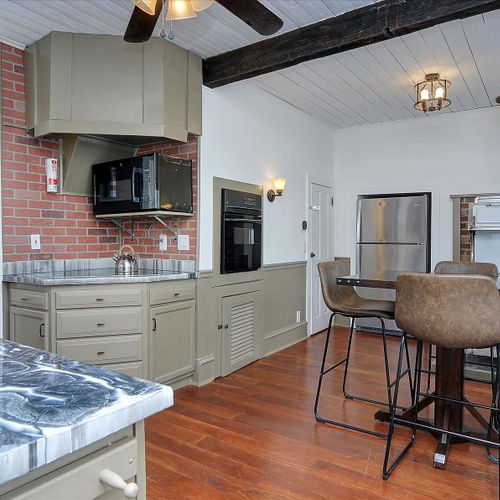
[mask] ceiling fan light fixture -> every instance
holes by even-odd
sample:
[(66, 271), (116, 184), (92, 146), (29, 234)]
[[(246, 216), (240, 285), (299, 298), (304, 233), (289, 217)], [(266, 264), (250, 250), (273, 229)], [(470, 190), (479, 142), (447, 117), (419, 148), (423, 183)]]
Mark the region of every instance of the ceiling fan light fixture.
[(150, 15), (154, 15), (155, 14), (156, 2), (158, 0), (132, 0), (132, 3), (140, 9)]
[(192, 18), (196, 17), (197, 15), (191, 4), (190, 0), (168, 0), (168, 10), (166, 18), (168, 20), (180, 20)]
[(199, 12), (204, 10), (211, 6), (214, 1), (215, 0), (191, 0), (191, 4), (193, 8), (196, 12)]

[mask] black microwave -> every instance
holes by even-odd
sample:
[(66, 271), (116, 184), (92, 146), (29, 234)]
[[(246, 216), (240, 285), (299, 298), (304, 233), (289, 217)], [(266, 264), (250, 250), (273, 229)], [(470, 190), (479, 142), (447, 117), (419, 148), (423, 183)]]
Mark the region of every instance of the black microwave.
[(192, 161), (173, 157), (158, 153), (153, 153), (92, 165), (93, 191), (93, 210), (96, 215), (136, 213), (150, 211), (158, 211), (168, 213), (193, 213), (192, 176)]

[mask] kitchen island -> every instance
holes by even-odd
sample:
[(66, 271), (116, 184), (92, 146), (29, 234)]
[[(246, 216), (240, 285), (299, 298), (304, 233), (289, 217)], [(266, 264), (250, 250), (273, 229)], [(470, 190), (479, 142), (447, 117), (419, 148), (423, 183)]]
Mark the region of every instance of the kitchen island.
[(135, 495), (135, 485), (126, 486), (124, 481), (137, 483), (138, 489), (137, 498), (146, 499), (143, 422), (146, 417), (173, 405), (173, 392), (171, 388), (91, 365), (71, 360), (61, 356), (11, 342), (0, 340), (0, 494), (3, 498), (36, 499), (45, 498), (74, 500), (96, 498), (105, 499), (124, 498), (124, 487), (128, 495)]

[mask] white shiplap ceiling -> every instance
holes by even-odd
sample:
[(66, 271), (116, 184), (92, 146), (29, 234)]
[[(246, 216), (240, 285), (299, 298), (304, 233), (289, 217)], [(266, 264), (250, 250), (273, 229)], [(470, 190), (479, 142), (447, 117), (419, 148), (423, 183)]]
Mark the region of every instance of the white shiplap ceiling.
[(412, 108), (416, 97), (412, 86), (424, 79), (425, 74), (436, 72), (453, 83), (449, 92), (452, 103), (448, 109), (428, 114), (430, 116), (498, 105), (495, 100), (500, 94), (500, 10), (440, 25), (407, 35), (335, 55), (302, 63), (290, 68), (257, 77), (253, 81), (264, 90), (300, 109), (338, 128), (416, 117), (425, 117), (423, 113)]
[[(133, 7), (131, 0), (0, 0), (0, 40), (13, 42), (17, 46), (23, 47), (36, 41), (51, 31), (65, 31), (78, 33), (123, 34), (128, 23)], [(218, 3), (214, 3), (194, 19), (173, 22), (174, 42), (196, 53), (205, 58), (265, 39)], [(376, 3), (377, 0), (259, 0), (282, 19), (284, 24), (279, 34), (370, 4)], [(158, 36), (162, 25), (163, 15), (158, 22), (154, 35)], [(170, 23), (165, 21), (167, 31)]]
[[(308, 62), (249, 80), (246, 84), (256, 86), (297, 108), (337, 128), (424, 116), (413, 109), (414, 98), (413, 85), (424, 78), (425, 73), (438, 72), (453, 83), (450, 91), (451, 107), (434, 115), (497, 105), (495, 100), (500, 94), (500, 10), (449, 23), (347, 52)], [(87, 33), (123, 34), (133, 8), (131, 0), (0, 0), (0, 40), (22, 47), (35, 41), (51, 31), (63, 31)], [(174, 42), (204, 57), (208, 57), (265, 39), (216, 2), (194, 19), (173, 22)], [(375, 2), (375, 0), (260, 0), (284, 20), (284, 25), (278, 34)], [(157, 36), (162, 23), (160, 20), (155, 33)]]

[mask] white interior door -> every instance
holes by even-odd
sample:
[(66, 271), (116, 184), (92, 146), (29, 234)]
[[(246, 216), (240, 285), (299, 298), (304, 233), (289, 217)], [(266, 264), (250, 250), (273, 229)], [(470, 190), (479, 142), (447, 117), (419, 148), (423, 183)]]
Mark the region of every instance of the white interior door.
[(324, 330), (328, 325), (330, 313), (323, 300), (318, 270), (318, 262), (331, 259), (332, 210), (333, 202), (331, 187), (310, 181), (309, 186), (309, 213), (308, 236), (308, 335)]

